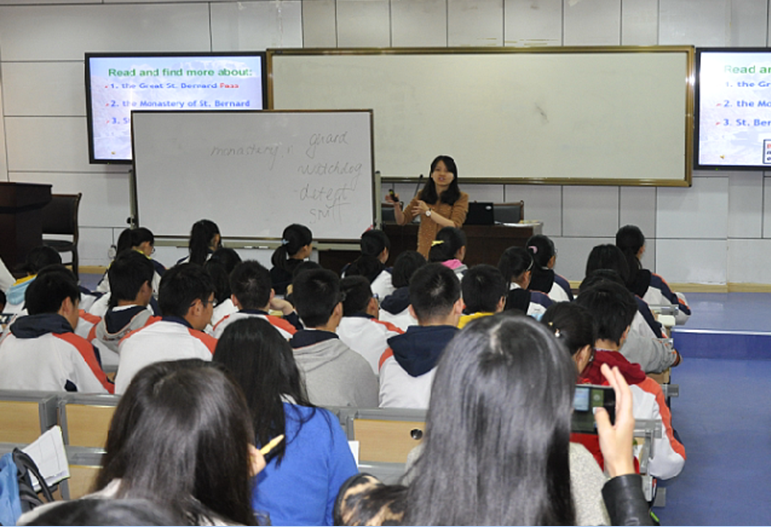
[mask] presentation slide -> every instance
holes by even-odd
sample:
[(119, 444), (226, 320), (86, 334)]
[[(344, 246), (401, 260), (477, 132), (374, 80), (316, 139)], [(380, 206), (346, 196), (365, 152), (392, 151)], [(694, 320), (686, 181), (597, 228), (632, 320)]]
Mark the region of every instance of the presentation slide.
[(697, 167), (755, 168), (766, 169), (771, 166), (771, 51), (719, 50), (699, 50), (700, 66), (698, 76), (698, 144)]
[(90, 154), (92, 163), (131, 162), (131, 110), (259, 110), (264, 108), (264, 54), (244, 55), (189, 55), (118, 56), (86, 55), (87, 105), (89, 114)]

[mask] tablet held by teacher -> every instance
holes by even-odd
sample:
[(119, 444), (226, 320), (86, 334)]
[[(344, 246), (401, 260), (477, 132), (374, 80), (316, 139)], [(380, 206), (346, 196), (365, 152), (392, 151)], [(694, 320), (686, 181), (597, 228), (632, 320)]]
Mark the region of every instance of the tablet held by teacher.
[(400, 225), (404, 225), (412, 221), (416, 216), (420, 216), (420, 224), (418, 232), (418, 244), (417, 251), (427, 258), (432, 243), (438, 231), (445, 227), (453, 227), (460, 228), (465, 221), (468, 212), (469, 196), (459, 190), (457, 168), (453, 158), (442, 155), (435, 158), (431, 164), (431, 172), (430, 177), (423, 188), (410, 202), (405, 208), (399, 200), (399, 196), (391, 193), (385, 197), (387, 202), (394, 204), (395, 221)]

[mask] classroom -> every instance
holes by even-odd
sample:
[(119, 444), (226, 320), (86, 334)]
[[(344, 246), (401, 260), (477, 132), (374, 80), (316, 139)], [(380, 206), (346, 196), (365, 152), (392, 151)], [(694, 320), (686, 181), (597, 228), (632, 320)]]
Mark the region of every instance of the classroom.
[[(53, 184), (53, 193), (83, 193), (80, 209), (80, 273), (101, 273), (111, 260), (108, 254), (131, 214), (129, 165), (89, 164), (84, 85), (84, 52), (222, 52), (293, 48), (444, 48), (606, 46), (766, 47), (771, 41), (771, 2), (767, 0), (350, 0), (158, 1), (64, 0), (53, 3), (40, 0), (0, 0), (0, 181)], [(704, 299), (692, 303), (694, 311), (724, 312), (739, 307), (768, 312), (763, 293), (771, 292), (771, 232), (771, 182), (764, 171), (693, 171), (690, 186), (524, 185), (507, 183), (461, 184), (472, 200), (498, 203), (524, 200), (526, 220), (538, 220), (559, 250), (558, 272), (572, 282), (582, 280), (590, 247), (613, 242), (619, 226), (638, 225), (647, 238), (642, 265), (666, 277), (672, 288)], [(737, 517), (743, 505), (733, 500), (716, 520), (710, 506), (701, 511), (683, 503), (686, 483), (681, 476), (669, 494), (669, 504), (660, 510), (662, 523), (769, 523), (771, 510), (752, 499), (758, 509)], [(720, 362), (732, 384), (752, 375), (746, 389), (768, 390), (758, 377), (768, 369), (763, 360), (725, 361)], [(673, 413), (684, 413), (689, 388), (704, 394), (696, 377), (715, 372), (699, 362), (698, 375), (680, 381), (682, 394)], [(154, 257), (168, 266), (186, 254), (186, 247), (160, 244)], [(271, 250), (239, 249), (243, 258), (254, 258), (269, 266)], [(383, 196), (391, 188), (406, 196), (414, 194), (414, 183), (382, 183)], [(414, 166), (414, 174), (426, 171), (434, 155), (454, 152), (426, 152), (424, 166)], [(474, 171), (456, 156), (460, 173)], [(746, 330), (763, 331), (761, 320)], [(450, 71), (439, 83), (453, 83)], [(751, 294), (753, 301), (727, 294)]]

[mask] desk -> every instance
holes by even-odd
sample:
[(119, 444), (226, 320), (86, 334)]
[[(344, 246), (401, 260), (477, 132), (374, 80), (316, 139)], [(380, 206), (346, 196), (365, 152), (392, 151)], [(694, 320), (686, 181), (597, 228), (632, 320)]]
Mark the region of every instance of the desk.
[[(467, 251), (464, 263), (470, 267), (481, 263), (485, 263), (496, 266), (501, 255), (507, 247), (516, 246), (524, 247), (527, 240), (533, 235), (542, 233), (543, 223), (534, 223), (522, 224), (518, 226), (498, 225), (483, 226), (479, 225), (465, 225), (461, 228), (467, 236)], [(389, 238), (391, 243), (390, 257), (386, 265), (391, 267), (400, 253), (406, 250), (417, 250), (417, 241), (418, 223), (412, 223), (407, 225), (385, 224), (383, 229)], [(338, 273), (346, 263), (350, 263), (358, 257), (359, 251), (319, 251), (319, 262), (322, 266)]]

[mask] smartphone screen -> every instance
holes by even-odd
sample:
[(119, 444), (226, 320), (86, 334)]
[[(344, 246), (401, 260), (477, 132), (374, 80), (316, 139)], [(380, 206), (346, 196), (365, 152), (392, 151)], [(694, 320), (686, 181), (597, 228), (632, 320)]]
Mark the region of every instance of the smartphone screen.
[(604, 407), (609, 412), (611, 423), (615, 423), (615, 393), (611, 386), (584, 385), (577, 385), (574, 397), (574, 410), (572, 416), (572, 432), (579, 433), (588, 433), (597, 434), (596, 424), (594, 418), (594, 408)]

